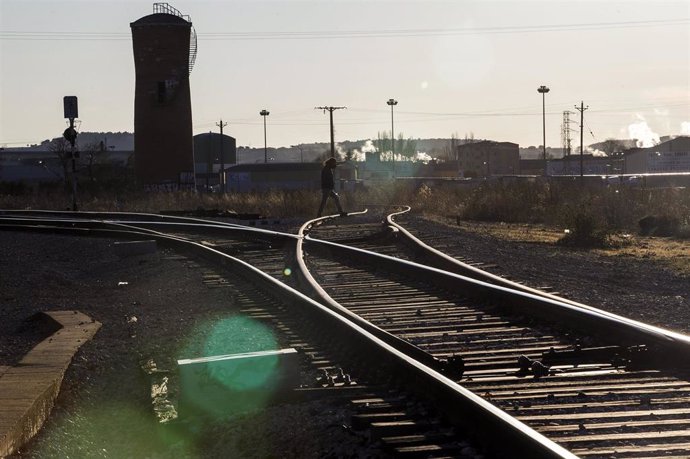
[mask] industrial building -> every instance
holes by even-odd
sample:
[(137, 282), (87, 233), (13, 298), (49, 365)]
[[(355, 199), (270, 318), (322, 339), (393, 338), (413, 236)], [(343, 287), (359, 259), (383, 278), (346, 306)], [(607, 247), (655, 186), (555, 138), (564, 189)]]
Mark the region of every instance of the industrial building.
[(273, 189), (320, 189), (320, 172), (322, 167), (321, 163), (312, 162), (310, 163), (250, 163), (237, 165), (226, 168), (226, 191), (233, 192), (246, 192), (265, 191)]
[(547, 175), (551, 176), (568, 175), (576, 176), (583, 175), (605, 175), (622, 174), (624, 166), (622, 157), (612, 156), (595, 156), (591, 154), (585, 154), (583, 155), (572, 155), (557, 159), (552, 159), (547, 162)]
[(629, 174), (656, 173), (690, 172), (690, 136), (680, 136), (661, 143), (652, 147), (631, 149), (624, 153), (625, 167), (624, 173)]
[(210, 132), (195, 135), (193, 138), (195, 164), (194, 164), (197, 188), (207, 190), (218, 186), (221, 182), (220, 178), (221, 171), (237, 163), (237, 154), (236, 139), (230, 136), (222, 134)]
[[(320, 162), (296, 163), (270, 163), (253, 163), (241, 164), (226, 168), (226, 192), (250, 192), (274, 190), (295, 190), (299, 189), (320, 190), (321, 170), (324, 165)], [(357, 166), (351, 162), (339, 163), (335, 173), (335, 191), (353, 191), (357, 178)]]
[(515, 143), (483, 140), (478, 142), (468, 143), (456, 146), (457, 165), (460, 176), (467, 177), (486, 177), (494, 175), (512, 175), (520, 173), (520, 168), (519, 145)]

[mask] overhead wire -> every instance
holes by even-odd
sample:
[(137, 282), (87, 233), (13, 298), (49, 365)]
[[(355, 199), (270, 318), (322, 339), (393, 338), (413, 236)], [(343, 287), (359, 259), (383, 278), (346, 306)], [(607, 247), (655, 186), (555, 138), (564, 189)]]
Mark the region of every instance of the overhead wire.
[[(472, 117), (481, 118), (481, 117), (542, 116), (542, 111), (524, 112), (500, 112), (497, 108), (490, 111), (466, 112), (424, 112), (396, 110), (396, 117), (403, 117), (407, 115), (421, 116), (423, 118), (403, 118), (407, 122), (422, 122), (442, 120), (448, 120)], [(651, 105), (628, 107), (619, 107), (607, 109), (591, 110), (592, 113), (603, 114), (615, 114), (628, 113), (648, 108), (654, 108), (660, 105)], [(323, 124), (317, 117), (312, 120), (289, 119), (282, 121), (278, 120), (272, 121), (270, 125), (283, 126), (310, 126)], [(359, 119), (355, 118), (349, 118), (345, 115), (346, 119), (339, 121), (339, 125), (358, 125), (376, 123), (380, 117)], [(250, 118), (228, 119), (231, 124), (248, 125), (262, 125), (262, 121), (256, 121)], [(349, 110), (350, 112), (389, 113), (386, 109), (359, 108), (355, 107)], [(663, 107), (684, 106), (690, 105), (689, 103), (667, 104)], [(562, 111), (547, 111), (546, 115), (561, 115)], [(309, 111), (303, 110), (296, 110), (291, 112), (286, 112), (282, 115), (293, 113), (304, 113)], [(212, 121), (206, 124), (211, 125)]]
[[(690, 24), (690, 18), (675, 18), (654, 20), (632, 21), (602, 22), (517, 26), (483, 27), (439, 29), (403, 29), (381, 30), (355, 30), (289, 31), (212, 32), (196, 34), (200, 40), (273, 40), (277, 39), (286, 40), (342, 39), (351, 38), (386, 38), (486, 34), (503, 34), (557, 32), (591, 30), (670, 26), (680, 26)], [(89, 32), (67, 31), (32, 31), (9, 30), (0, 32), (0, 40), (130, 40), (130, 34), (125, 32)]]
[(585, 118), (584, 123), (585, 125), (587, 130), (588, 130), (590, 134), (595, 141), (598, 140), (594, 134), (586, 119)]

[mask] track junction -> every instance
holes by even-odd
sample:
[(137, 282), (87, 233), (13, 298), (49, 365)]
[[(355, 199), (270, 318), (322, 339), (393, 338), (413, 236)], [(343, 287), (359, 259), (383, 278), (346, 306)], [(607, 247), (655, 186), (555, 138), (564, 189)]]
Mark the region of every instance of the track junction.
[(381, 442), (393, 457), (473, 457), (480, 453), (492, 457), (689, 457), (690, 453), (690, 406), (689, 337), (615, 315), (501, 278), (458, 260), (420, 241), (405, 224), (406, 208), (355, 213), (343, 218), (329, 216), (308, 222), (293, 231), (279, 232), (208, 220), (140, 214), (73, 213), (5, 211), (0, 214), (2, 229), (112, 237), (133, 240), (154, 240), (190, 257), (200, 257), (247, 280), (247, 295), (257, 296), (256, 307), (247, 308), (247, 313), (273, 320), (319, 375), (313, 388), (345, 391), (358, 411), (352, 420), (353, 428), (369, 429), (372, 440)]

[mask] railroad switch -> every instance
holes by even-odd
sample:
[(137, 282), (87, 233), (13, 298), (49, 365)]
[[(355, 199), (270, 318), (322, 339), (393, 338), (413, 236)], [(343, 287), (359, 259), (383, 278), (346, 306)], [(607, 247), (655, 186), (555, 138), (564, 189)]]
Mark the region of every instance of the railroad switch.
[(344, 386), (349, 386), (353, 383), (350, 375), (346, 373), (343, 369), (339, 367), (335, 374), (331, 374), (327, 369), (321, 369), (320, 374), (316, 379), (314, 383), (316, 387), (323, 387), (324, 385), (329, 387), (333, 387), (337, 384), (341, 384)]
[(517, 363), (519, 368), (515, 375), (520, 376), (525, 376), (531, 374), (536, 378), (548, 376), (550, 370), (550, 366), (546, 365), (538, 360), (532, 359), (525, 355), (522, 355), (518, 357)]
[(542, 362), (538, 361), (533, 361), (531, 367), (531, 371), (534, 377), (535, 378), (539, 378), (545, 376), (549, 374), (550, 367), (546, 366)]
[(640, 364), (648, 350), (646, 346), (642, 345), (625, 347), (621, 346), (608, 346), (584, 348), (577, 344), (572, 349), (556, 350), (552, 348), (542, 354), (542, 362), (551, 365), (559, 365), (568, 364), (576, 366), (588, 363), (609, 363), (616, 367), (627, 366), (636, 361)]

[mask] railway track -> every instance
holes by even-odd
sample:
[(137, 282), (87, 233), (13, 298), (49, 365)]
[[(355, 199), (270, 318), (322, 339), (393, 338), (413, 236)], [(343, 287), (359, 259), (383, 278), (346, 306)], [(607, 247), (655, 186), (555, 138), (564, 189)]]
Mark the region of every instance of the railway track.
[[(287, 288), (280, 288), (273, 276), (268, 276), (247, 263), (221, 254), (222, 265), (234, 274), (229, 275), (222, 270), (204, 271), (204, 278), (208, 286), (230, 288), (245, 306), (243, 312), (255, 320), (271, 323), (284, 339), (285, 345), (298, 349), (308, 364), (302, 368), (302, 383), (295, 396), (298, 400), (331, 399), (336, 406), (344, 401), (349, 405), (351, 428), (365, 440), (359, 451), (349, 451), (348, 455), (366, 455), (374, 457), (416, 457), (434, 455), (440, 457), (476, 457), (482, 446), (472, 442), (467, 434), (459, 433), (432, 404), (407, 390), (404, 383), (392, 378), (406, 362), (390, 360), (391, 355), (375, 343), (376, 339), (363, 333), (311, 301)], [(169, 245), (189, 256), (189, 243), (184, 241), (181, 223), (155, 219), (134, 224), (128, 217), (116, 222), (77, 220), (61, 214), (60, 218), (23, 218), (4, 222), (3, 229), (66, 233), (75, 233), (81, 236), (113, 236), (140, 239), (152, 238)], [(269, 251), (271, 244), (278, 245), (281, 236), (261, 231), (249, 231), (242, 241), (231, 240), (223, 227), (223, 238), (200, 237), (201, 229), (197, 228), (193, 235), (202, 242), (193, 243), (195, 259), (202, 252), (207, 252), (204, 257), (218, 262), (218, 256), (207, 256), (212, 252), (220, 256), (216, 249), (231, 246), (230, 251), (250, 261), (255, 257), (255, 245), (264, 240)], [(388, 438), (398, 438), (402, 436), (407, 439), (404, 445), (386, 445)], [(168, 229), (174, 226), (175, 232), (164, 233), (149, 229), (161, 224)], [(244, 281), (233, 279), (241, 266)], [(189, 266), (201, 268), (190, 261)], [(242, 252), (241, 247), (252, 247)]]
[[(468, 440), (456, 435), (460, 431), (472, 436), (492, 456), (517, 457), (690, 457), (690, 382), (687, 337), (625, 319), (486, 274), (474, 266), (462, 265), (419, 243), (383, 212), (369, 212), (342, 218), (323, 218), (303, 226), (301, 235), (255, 230), (217, 223), (148, 216), (136, 220), (128, 216), (96, 215), (90, 222), (64, 223), (72, 217), (63, 214), (58, 227), (87, 227), (121, 231), (123, 226), (137, 231), (138, 236), (172, 237), (175, 245), (194, 242), (196, 247), (225, 253), (267, 273), (272, 280), (298, 288), (317, 300), (323, 313), (347, 324), (377, 343), (375, 352), (366, 345), (369, 355), (380, 355), (383, 348), (400, 360), (387, 366), (387, 380), (395, 387), (406, 386), (402, 394), (380, 396), (375, 393), (351, 400), (363, 412), (353, 418), (356, 426), (370, 428), (392, 454), (428, 457), (461, 456)], [(348, 350), (342, 351), (355, 363), (363, 357)], [(325, 372), (337, 372), (337, 367), (326, 358)], [(399, 408), (412, 405), (421, 407), (408, 414)], [(295, 319), (288, 314), (279, 320), (292, 324)], [(26, 213), (21, 221), (28, 225)]]
[[(328, 244), (312, 243), (307, 238), (307, 265), (328, 298), (389, 333), (417, 347), (440, 361), (462, 359), (464, 371), (458, 382), (577, 455), (583, 457), (690, 457), (690, 410), (690, 375), (688, 371), (688, 338), (625, 320), (564, 299), (501, 279), (499, 283), (527, 292), (514, 299), (502, 294), (496, 295), (479, 282), (421, 268), (413, 269), (398, 261)], [(417, 246), (411, 251), (408, 244), (400, 244), (400, 227), (387, 239), (372, 231), (370, 239), (349, 237), (369, 227), (351, 225), (339, 235), (337, 229), (345, 223), (339, 222), (331, 228), (316, 228), (314, 236), (356, 243), (361, 248), (383, 253), (396, 252), (399, 259), (422, 259), (486, 281), (497, 280), (473, 267), (457, 264)], [(669, 360), (667, 352), (673, 352), (677, 358)]]

